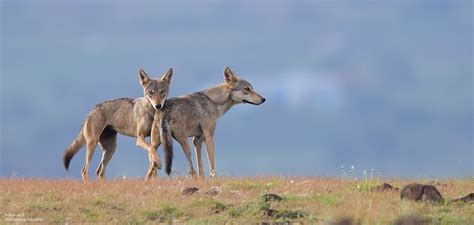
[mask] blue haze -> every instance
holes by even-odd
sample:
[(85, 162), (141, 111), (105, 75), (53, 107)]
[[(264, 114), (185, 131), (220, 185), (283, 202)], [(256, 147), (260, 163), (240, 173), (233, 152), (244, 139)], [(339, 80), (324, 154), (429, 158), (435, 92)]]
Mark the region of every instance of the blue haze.
[[(69, 177), (79, 178), (85, 151), (81, 150), (72, 161), (70, 172), (66, 173), (62, 165), (63, 151), (74, 139), (84, 119), (95, 104), (110, 99), (127, 96), (139, 98), (142, 94), (137, 75), (139, 68), (144, 68), (150, 75), (158, 76), (170, 67), (174, 67), (171, 95), (176, 96), (194, 92), (221, 82), (223, 67), (230, 66), (268, 99), (262, 106), (236, 105), (219, 121), (215, 137), (218, 174), (239, 176), (268, 175), (341, 176), (340, 166), (356, 165), (356, 175), (361, 176), (362, 169), (375, 169), (386, 177), (469, 177), (474, 175), (473, 136), (473, 46), (472, 1), (335, 1), (205, 1), (198, 4), (192, 1), (1, 1), (1, 105), (0, 176), (64, 178)], [(106, 173), (108, 177), (144, 176), (147, 166), (146, 152), (135, 146), (134, 138), (119, 136), (118, 147)], [(174, 170), (183, 176), (187, 170), (184, 155), (176, 142)], [(101, 151), (99, 147), (94, 156), (90, 176), (95, 171)]]

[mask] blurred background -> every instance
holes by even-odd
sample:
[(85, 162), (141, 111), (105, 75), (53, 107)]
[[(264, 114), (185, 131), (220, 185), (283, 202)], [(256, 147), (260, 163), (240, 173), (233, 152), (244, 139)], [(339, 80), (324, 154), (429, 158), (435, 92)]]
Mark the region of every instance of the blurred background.
[[(215, 137), (217, 173), (222, 176), (280, 175), (285, 176), (342, 176), (341, 165), (347, 170), (354, 164), (354, 175), (361, 176), (364, 169), (379, 171), (382, 177), (407, 177), (422, 178), (469, 177), (474, 175), (473, 136), (473, 38), (472, 1), (275, 1), (202, 1), (198, 3), (191, 1), (16, 1), (2, 0), (1, 5), (1, 121), (0, 176), (7, 177), (79, 178), (85, 155), (84, 147), (73, 159), (69, 173), (64, 170), (62, 162), (63, 151), (74, 139), (89, 111), (99, 102), (120, 97), (139, 97), (143, 95), (138, 79), (138, 70), (143, 67), (150, 76), (158, 77), (170, 67), (175, 68), (170, 96), (178, 96), (201, 90), (223, 81), (223, 68), (228, 65), (240, 76), (250, 81), (256, 90), (267, 98), (267, 102), (259, 106), (244, 104), (235, 106), (219, 120)], [(118, 147), (106, 173), (107, 177), (144, 177), (148, 162), (145, 151), (135, 145), (135, 139), (119, 135)], [(187, 168), (181, 147), (175, 142), (174, 173), (185, 176)], [(89, 175), (94, 177), (101, 151), (98, 146)], [(207, 157), (204, 165), (208, 172)]]

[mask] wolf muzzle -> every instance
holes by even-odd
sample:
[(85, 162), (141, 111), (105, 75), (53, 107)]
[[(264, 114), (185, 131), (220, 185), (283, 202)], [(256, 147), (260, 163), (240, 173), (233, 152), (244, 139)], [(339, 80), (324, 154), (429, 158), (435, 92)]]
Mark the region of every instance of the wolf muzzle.
[(258, 105), (262, 104), (267, 100), (265, 98), (261, 98), (261, 102), (260, 103), (256, 103), (245, 100), (241, 100), (245, 103), (246, 103), (254, 105)]

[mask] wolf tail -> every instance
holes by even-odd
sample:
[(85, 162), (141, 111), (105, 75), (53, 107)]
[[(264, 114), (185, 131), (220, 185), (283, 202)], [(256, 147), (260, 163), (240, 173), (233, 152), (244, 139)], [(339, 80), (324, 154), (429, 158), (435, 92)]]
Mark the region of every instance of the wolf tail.
[(80, 149), (85, 143), (85, 140), (83, 132), (83, 126), (76, 138), (69, 146), (65, 151), (64, 153), (63, 160), (64, 165), (66, 170), (68, 170), (70, 162), (73, 157)]
[(165, 165), (165, 170), (168, 175), (170, 175), (172, 166), (173, 154), (173, 146), (171, 133), (168, 124), (166, 116), (165, 116), (161, 119), (159, 128), (161, 137), (160, 138), (162, 142), (164, 147)]

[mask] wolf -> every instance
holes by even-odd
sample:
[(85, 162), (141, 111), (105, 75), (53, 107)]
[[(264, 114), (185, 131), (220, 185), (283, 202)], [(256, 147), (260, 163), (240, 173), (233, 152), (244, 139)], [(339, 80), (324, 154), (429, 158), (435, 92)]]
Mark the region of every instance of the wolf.
[[(85, 162), (82, 171), (82, 177), (83, 181), (87, 181), (89, 164), (98, 143), (102, 148), (103, 152), (101, 161), (96, 171), (97, 176), (101, 179), (104, 179), (105, 169), (116, 149), (116, 143), (117, 133), (132, 137), (137, 137), (136, 145), (141, 147), (147, 151), (150, 149), (150, 144), (145, 141), (145, 137), (150, 136), (155, 111), (163, 108), (167, 96), (169, 92), (173, 70), (171, 67), (160, 79), (153, 79), (148, 76), (143, 69), (140, 69), (139, 76), (140, 83), (143, 89), (144, 97), (134, 99), (128, 98), (120, 98), (103, 102), (96, 105), (88, 115), (83, 123), (79, 133), (75, 139), (64, 152), (63, 161), (66, 170), (68, 170), (70, 162), (73, 157), (85, 143), (86, 147), (86, 153)], [(156, 151), (148, 152), (149, 160), (154, 163), (154, 166), (159, 168), (161, 163)]]
[[(225, 114), (232, 106), (242, 103), (247, 103), (255, 105), (259, 105), (265, 102), (265, 98), (254, 90), (253, 86), (247, 81), (238, 77), (229, 67), (224, 67), (224, 82), (208, 89), (204, 90), (189, 95), (173, 98), (169, 98), (162, 109), (155, 111), (154, 120), (151, 132), (151, 145), (149, 151), (156, 151), (159, 145), (163, 142), (166, 168), (166, 172), (169, 176), (171, 172), (173, 154), (172, 143), (172, 138), (177, 140), (185, 154), (189, 168), (189, 174), (195, 178), (196, 174), (191, 159), (191, 151), (188, 142), (188, 137), (193, 137), (193, 141), (199, 173), (199, 177), (204, 177), (204, 170), (202, 165), (201, 152), (201, 147), (203, 142), (205, 142), (210, 170), (210, 178), (215, 177), (214, 142), (213, 138), (217, 120)], [(157, 168), (152, 166), (150, 161), (150, 166), (146, 176), (148, 177), (155, 176)]]

